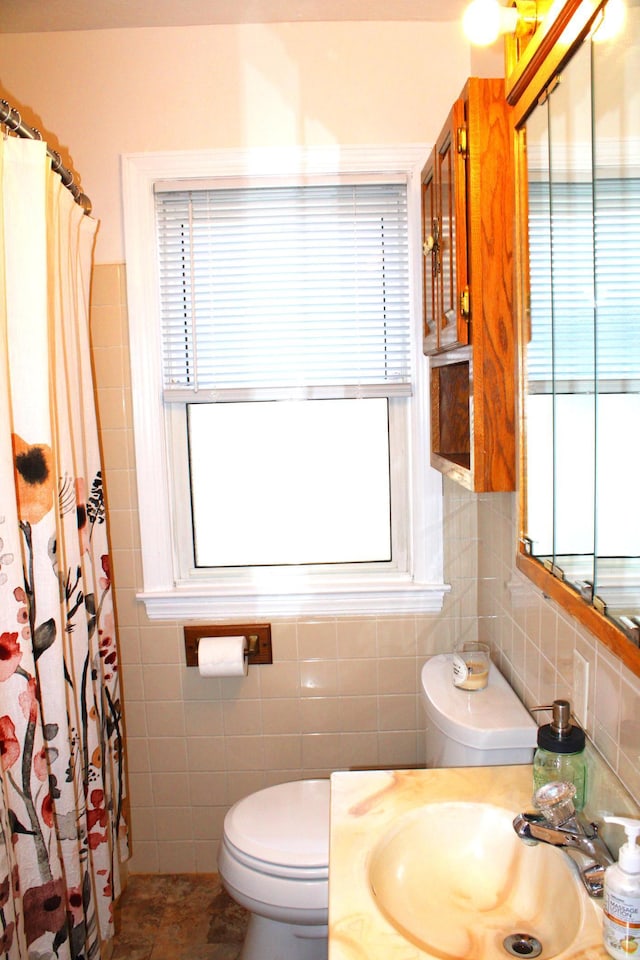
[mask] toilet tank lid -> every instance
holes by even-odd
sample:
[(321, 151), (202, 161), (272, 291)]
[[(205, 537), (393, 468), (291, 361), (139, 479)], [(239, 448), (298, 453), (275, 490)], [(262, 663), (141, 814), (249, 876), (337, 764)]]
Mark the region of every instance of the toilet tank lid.
[(308, 868), (327, 867), (329, 852), (330, 781), (309, 779), (283, 783), (262, 789), (236, 802), (226, 814), (224, 828), (227, 838), (237, 847), (252, 857), (270, 864)]
[(452, 654), (440, 654), (429, 659), (424, 665), (421, 672), (421, 699), (427, 716), (444, 734), (464, 745), (482, 749), (521, 748), (536, 747), (538, 726), (495, 665), (491, 663), (488, 684), (483, 690), (467, 691), (453, 685)]

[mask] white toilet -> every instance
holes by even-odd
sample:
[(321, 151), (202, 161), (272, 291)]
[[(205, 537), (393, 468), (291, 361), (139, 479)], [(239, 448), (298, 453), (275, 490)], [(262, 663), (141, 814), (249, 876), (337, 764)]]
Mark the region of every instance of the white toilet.
[[(237, 802), (226, 815), (217, 866), (225, 888), (237, 902), (250, 911), (251, 917), (240, 960), (327, 960), (329, 825), (329, 780), (303, 780), (267, 787)], [(446, 655), (431, 657), (422, 670), (421, 695), (427, 719), (426, 766), (474, 766), (531, 762), (538, 727), (496, 668), (491, 666), (488, 686), (482, 691), (467, 692), (453, 687), (451, 657)]]
[(218, 857), (218, 869), (226, 889), (235, 900), (252, 913), (240, 960), (327, 960), (329, 828), (329, 780), (303, 780), (279, 784), (256, 792), (234, 804), (225, 817), (223, 834)]

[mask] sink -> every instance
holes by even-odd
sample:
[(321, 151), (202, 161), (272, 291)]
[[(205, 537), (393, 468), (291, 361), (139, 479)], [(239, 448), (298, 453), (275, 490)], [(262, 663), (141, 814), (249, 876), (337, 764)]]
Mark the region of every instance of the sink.
[(516, 836), (512, 826), (514, 812), (489, 803), (448, 802), (423, 805), (396, 819), (379, 838), (368, 859), (368, 882), (376, 907), (399, 934), (419, 948), (443, 960), (491, 960), (511, 956), (549, 959), (570, 948), (583, 923), (583, 899), (573, 864), (560, 850), (541, 844), (529, 846)]

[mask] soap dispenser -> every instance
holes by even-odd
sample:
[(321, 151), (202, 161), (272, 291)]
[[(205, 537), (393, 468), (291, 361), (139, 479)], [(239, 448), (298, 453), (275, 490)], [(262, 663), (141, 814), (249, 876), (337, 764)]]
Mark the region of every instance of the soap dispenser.
[(571, 722), (571, 709), (569, 701), (558, 699), (552, 705), (534, 708), (534, 710), (552, 710), (552, 723), (538, 727), (537, 746), (533, 761), (533, 775), (534, 795), (540, 787), (550, 782), (561, 781), (572, 783), (576, 791), (574, 801), (576, 811), (580, 812), (584, 808), (586, 789), (586, 768), (584, 755), (585, 735), (583, 730)]
[(603, 816), (604, 821), (623, 825), (628, 840), (620, 847), (618, 863), (607, 867), (604, 878), (603, 925), (603, 944), (608, 954), (616, 960), (626, 960), (640, 948), (640, 847), (637, 842), (640, 832), (640, 821), (616, 816)]

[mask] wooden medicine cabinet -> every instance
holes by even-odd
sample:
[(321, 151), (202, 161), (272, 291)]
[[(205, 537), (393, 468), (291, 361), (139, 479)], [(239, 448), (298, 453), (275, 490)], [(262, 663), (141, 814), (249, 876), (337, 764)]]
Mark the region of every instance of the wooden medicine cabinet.
[(515, 490), (515, 330), (512, 293), (514, 193), (513, 189), (510, 109), (505, 99), (504, 80), (470, 78), (456, 101), (422, 174), (424, 336), (424, 353), (430, 357), (431, 381), (431, 465), (473, 492)]

